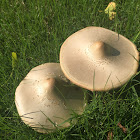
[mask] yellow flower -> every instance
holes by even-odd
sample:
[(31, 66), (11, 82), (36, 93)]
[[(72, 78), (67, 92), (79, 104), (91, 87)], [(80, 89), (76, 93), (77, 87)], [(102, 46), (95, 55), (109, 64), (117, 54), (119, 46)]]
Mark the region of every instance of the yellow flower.
[(116, 12), (113, 11), (116, 10), (116, 3), (114, 2), (110, 2), (107, 7), (104, 11), (105, 11), (105, 13), (109, 15), (109, 19), (112, 20), (114, 17), (115, 19)]

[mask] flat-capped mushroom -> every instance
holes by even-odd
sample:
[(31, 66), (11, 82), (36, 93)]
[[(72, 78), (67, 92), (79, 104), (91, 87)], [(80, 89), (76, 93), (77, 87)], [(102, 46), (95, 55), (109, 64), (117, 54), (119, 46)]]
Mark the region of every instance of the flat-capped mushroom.
[(56, 130), (56, 127), (61, 128), (67, 127), (70, 125), (70, 121), (67, 120), (72, 117), (72, 113), (75, 112), (79, 114), (83, 112), (85, 105), (84, 97), (84, 93), (83, 89), (74, 85), (70, 84), (70, 80), (66, 79), (61, 70), (60, 65), (61, 64), (55, 63), (47, 63), (38, 66), (32, 69), (27, 75), (24, 79), (19, 85), (16, 90), (15, 97), (15, 102), (18, 112), (25, 124), (26, 124), (32, 127), (37, 131), (43, 133), (47, 133)]
[(123, 36), (112, 31), (101, 27), (87, 27), (73, 34), (65, 40), (65, 41), (62, 45), (60, 52), (60, 62), (61, 68), (67, 78), (75, 84), (82, 87), (92, 91), (106, 91), (120, 86), (127, 82), (136, 72), (138, 68), (139, 54), (137, 50), (135, 45), (133, 43)]

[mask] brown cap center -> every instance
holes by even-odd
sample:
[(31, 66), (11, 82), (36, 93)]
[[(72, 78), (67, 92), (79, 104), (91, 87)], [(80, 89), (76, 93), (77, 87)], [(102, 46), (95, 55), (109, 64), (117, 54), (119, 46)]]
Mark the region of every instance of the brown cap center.
[(92, 45), (90, 46), (89, 51), (92, 53), (93, 57), (98, 59), (99, 57), (100, 59), (106, 57), (105, 46), (104, 42), (100, 41), (98, 41), (96, 42)]

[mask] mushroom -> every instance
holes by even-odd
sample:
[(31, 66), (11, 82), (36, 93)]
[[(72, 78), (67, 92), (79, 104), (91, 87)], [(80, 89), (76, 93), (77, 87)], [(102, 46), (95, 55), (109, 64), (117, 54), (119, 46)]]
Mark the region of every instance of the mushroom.
[[(68, 79), (66, 79), (60, 68), (60, 64), (56, 63), (47, 63), (38, 66), (32, 69), (27, 75), (17, 88), (15, 94), (15, 103), (19, 114), (24, 123), (30, 126), (37, 131), (42, 133), (46, 133), (54, 131), (58, 128), (64, 128), (70, 126), (70, 121), (73, 116), (72, 115), (74, 112), (80, 114), (84, 111), (85, 105), (85, 98), (83, 89), (74, 85), (72, 85)], [(75, 123), (76, 122), (73, 118), (73, 122)]]
[(62, 70), (67, 78), (75, 84), (79, 86), (87, 89), (93, 91), (107, 91), (113, 88), (113, 89), (118, 87), (122, 85), (128, 81), (137, 71), (138, 68), (139, 54), (137, 50), (135, 45), (133, 43), (123, 36), (110, 30), (100, 27), (92, 27), (92, 26), (83, 29), (73, 34), (65, 40), (61, 47), (60, 54), (60, 65)]

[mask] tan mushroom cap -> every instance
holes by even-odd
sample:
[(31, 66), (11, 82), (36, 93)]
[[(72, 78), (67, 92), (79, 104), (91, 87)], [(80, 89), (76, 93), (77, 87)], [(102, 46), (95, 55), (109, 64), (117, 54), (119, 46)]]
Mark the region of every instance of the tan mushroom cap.
[(136, 47), (133, 43), (123, 36), (112, 31), (101, 27), (87, 27), (73, 34), (65, 40), (65, 41), (62, 45), (60, 52), (60, 62), (61, 68), (67, 78), (75, 84), (92, 91), (105, 91), (116, 88), (122, 85), (128, 81), (137, 71), (138, 68), (139, 54)]
[[(83, 112), (85, 106), (84, 95), (83, 89), (74, 85), (70, 84), (70, 81), (66, 79), (60, 68), (60, 64), (56, 63), (47, 63), (36, 67), (31, 70), (24, 79), (19, 85), (16, 90), (15, 97), (15, 102), (18, 112), (25, 124), (29, 125), (30, 126), (37, 131), (43, 133), (47, 133), (56, 130), (56, 126), (58, 128), (62, 128), (70, 126), (70, 119), (68, 122), (68, 119), (72, 117), (73, 112), (80, 114)], [(75, 123), (75, 120), (72, 121)]]

